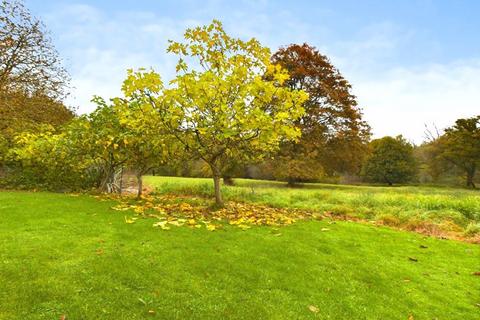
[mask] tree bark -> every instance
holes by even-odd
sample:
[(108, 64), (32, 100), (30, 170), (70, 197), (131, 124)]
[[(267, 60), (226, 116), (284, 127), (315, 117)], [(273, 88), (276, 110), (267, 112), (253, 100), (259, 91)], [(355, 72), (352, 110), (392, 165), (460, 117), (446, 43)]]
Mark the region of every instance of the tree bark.
[(123, 172), (124, 170), (122, 165), (121, 169), (120, 176), (119, 194), (122, 195), (123, 187)]
[(475, 169), (472, 169), (467, 171), (467, 177), (466, 186), (469, 187), (476, 188), (475, 184), (473, 180), (474, 180), (475, 173)]
[(140, 173), (138, 173), (136, 177), (137, 179), (138, 188), (137, 191), (137, 197), (138, 199), (141, 198), (143, 190), (143, 183), (142, 174)]
[(220, 184), (221, 177), (220, 174), (216, 173), (214, 173), (213, 177), (214, 183), (215, 197), (216, 205), (222, 207), (224, 206), (224, 204), (221, 193)]
[(215, 200), (216, 206), (221, 207), (225, 206), (224, 205), (224, 204), (221, 193), (221, 185), (220, 187), (222, 175), (221, 170), (217, 167), (215, 162), (213, 161), (209, 162), (205, 160), (209, 165), (211, 169), (213, 177), (214, 183)]

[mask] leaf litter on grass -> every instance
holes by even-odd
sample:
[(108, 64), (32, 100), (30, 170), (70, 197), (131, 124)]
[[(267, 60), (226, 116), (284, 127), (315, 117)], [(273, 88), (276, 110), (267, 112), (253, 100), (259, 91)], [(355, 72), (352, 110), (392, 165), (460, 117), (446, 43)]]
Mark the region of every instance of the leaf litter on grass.
[[(210, 231), (215, 231), (222, 228), (222, 225), (226, 224), (237, 227), (243, 230), (247, 230), (253, 226), (283, 226), (292, 224), (297, 221), (309, 218), (314, 218), (321, 219), (323, 217), (304, 210), (280, 208), (275, 208), (263, 205), (230, 201), (226, 202), (224, 207), (216, 209), (212, 208), (212, 204), (208, 200), (189, 197), (184, 197), (176, 195), (164, 195), (160, 196), (146, 195), (139, 199), (128, 197), (119, 198), (117, 197), (109, 197), (120, 202), (111, 209), (118, 211), (123, 211), (132, 210), (139, 216), (147, 218), (154, 218), (159, 221), (153, 223), (153, 227), (157, 227), (163, 230), (168, 230), (173, 226), (179, 227), (184, 226), (192, 228), (205, 228)], [(135, 217), (129, 218), (125, 216), (125, 223), (133, 223), (137, 220)]]
[[(165, 230), (169, 230), (171, 226), (186, 226), (192, 228), (205, 228), (211, 231), (215, 231), (222, 228), (225, 223), (246, 230), (254, 226), (285, 226), (300, 220), (313, 219), (321, 220), (326, 219), (330, 225), (338, 221), (346, 221), (384, 226), (395, 229), (413, 232), (442, 239), (452, 239), (474, 243), (480, 243), (480, 233), (475, 236), (467, 237), (464, 233), (457, 230), (444, 230), (432, 222), (426, 221), (421, 223), (417, 222), (412, 225), (411, 221), (396, 225), (390, 225), (378, 220), (369, 220), (353, 215), (328, 211), (319, 212), (314, 210), (270, 207), (265, 205), (245, 202), (228, 201), (222, 209), (214, 209), (213, 201), (205, 198), (190, 195), (172, 194), (159, 194), (149, 193), (138, 199), (131, 195), (123, 196), (116, 194), (107, 194), (93, 196), (101, 201), (116, 200), (119, 204), (111, 208), (118, 211), (133, 210), (138, 216), (156, 218), (162, 223), (154, 223), (153, 226)], [(125, 223), (135, 223), (135, 219), (126, 217)], [(329, 231), (329, 228), (321, 228), (323, 232)]]

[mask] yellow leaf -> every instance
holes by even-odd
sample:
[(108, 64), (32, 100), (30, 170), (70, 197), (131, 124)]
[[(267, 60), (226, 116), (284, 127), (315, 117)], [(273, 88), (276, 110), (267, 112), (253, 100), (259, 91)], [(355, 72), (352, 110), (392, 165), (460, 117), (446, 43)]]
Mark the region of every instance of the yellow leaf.
[(183, 224), (183, 223), (177, 220), (171, 220), (173, 221), (168, 221), (169, 224), (177, 226), (182, 226)]
[(168, 222), (169, 221), (159, 221), (161, 222), (157, 222), (153, 224), (153, 227), (159, 227), (163, 230), (168, 230), (171, 228), (167, 226), (166, 226)]
[(318, 313), (319, 312), (319, 308), (313, 305), (311, 305), (308, 307), (310, 311), (314, 313)]
[(142, 213), (144, 212), (144, 208), (139, 206), (135, 206), (134, 209), (135, 212), (138, 213)]
[(129, 218), (126, 216), (123, 218), (125, 219), (125, 223), (129, 224), (133, 224), (135, 222), (136, 218)]
[(216, 230), (216, 226), (214, 225), (208, 225), (206, 226), (207, 230), (211, 231), (215, 231)]
[(125, 211), (131, 209), (128, 207), (126, 207), (122, 205), (118, 205), (110, 208), (117, 211)]

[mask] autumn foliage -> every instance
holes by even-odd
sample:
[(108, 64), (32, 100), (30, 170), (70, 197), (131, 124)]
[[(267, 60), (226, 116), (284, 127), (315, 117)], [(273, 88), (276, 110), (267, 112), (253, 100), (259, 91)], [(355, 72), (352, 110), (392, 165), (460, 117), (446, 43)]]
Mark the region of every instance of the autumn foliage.
[(254, 38), (247, 41), (231, 37), (225, 32), (221, 23), (215, 19), (210, 25), (185, 30), (184, 42), (171, 41), (167, 51), (174, 54), (178, 57), (175, 77), (168, 87), (163, 87), (159, 75), (154, 72), (144, 72), (130, 73), (124, 84), (124, 90), (127, 99), (135, 98), (141, 104), (151, 105), (159, 118), (158, 126), (164, 128), (167, 135), (173, 136), (176, 143), (180, 145), (188, 156), (203, 160), (209, 167), (213, 177), (216, 202), (219, 207), (223, 205), (220, 186), (220, 180), (232, 161), (259, 161), (272, 152), (276, 151), (281, 141), (294, 140), (300, 136), (300, 130), (294, 125), (294, 121), (303, 115), (302, 105), (308, 96), (303, 90), (283, 85), (289, 78), (288, 72), (279, 65), (270, 62), (270, 50)]
[(362, 114), (355, 97), (351, 92), (351, 85), (333, 65), (327, 57), (323, 55), (315, 48), (307, 44), (300, 45), (294, 44), (280, 49), (272, 56), (272, 62), (280, 65), (289, 71), (290, 78), (283, 84), (291, 89), (304, 90), (310, 96), (304, 105), (305, 114), (295, 121), (295, 126), (303, 133), (298, 142), (285, 142), (277, 156), (276, 166), (278, 170), (276, 176), (292, 182), (299, 180), (315, 180), (325, 174), (358, 172), (365, 154), (366, 148), (370, 133), (369, 125), (362, 119)]
[[(229, 201), (225, 203), (224, 207), (213, 211), (210, 203), (200, 198), (193, 198), (189, 196), (167, 195), (158, 196), (154, 195), (148, 195), (138, 199), (130, 199), (127, 197), (120, 199), (120, 203), (112, 207), (113, 210), (120, 211), (124, 211), (127, 213), (132, 210), (137, 214), (133, 217), (125, 216), (125, 223), (134, 223), (139, 218), (153, 218), (157, 220), (152, 225), (163, 230), (168, 230), (173, 226), (184, 226), (192, 228), (205, 228), (210, 231), (214, 231), (222, 228), (226, 224), (245, 230), (255, 226), (282, 226), (289, 225), (297, 221), (305, 219), (321, 219), (323, 215), (309, 212), (305, 210), (301, 210), (282, 208), (275, 208), (263, 205), (240, 202)], [(98, 197), (102, 200), (106, 197)]]

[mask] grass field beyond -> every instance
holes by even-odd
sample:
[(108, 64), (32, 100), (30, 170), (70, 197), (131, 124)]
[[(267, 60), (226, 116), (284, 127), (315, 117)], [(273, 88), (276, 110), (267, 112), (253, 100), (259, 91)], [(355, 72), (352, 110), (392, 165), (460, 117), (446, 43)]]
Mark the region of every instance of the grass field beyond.
[[(422, 236), (418, 234), (350, 222), (305, 221), (273, 231), (273, 227), (254, 227), (245, 231), (229, 226), (213, 232), (202, 229), (175, 227), (167, 231), (152, 227), (152, 219), (140, 219), (134, 224), (125, 224), (124, 215), (134, 213), (113, 211), (114, 201), (102, 201), (86, 195), (74, 196), (48, 193), (0, 192), (0, 319), (59, 319), (64, 315), (69, 319), (400, 319), (479, 319), (480, 277), (473, 275), (480, 267), (480, 248), (476, 245)], [(258, 201), (261, 193), (266, 194), (264, 202), (279, 199), (270, 189), (257, 187), (251, 197)], [(226, 197), (237, 196), (242, 190), (228, 187)], [(303, 191), (312, 194), (323, 190), (295, 190), (297, 196)], [(306, 195), (305, 202), (320, 204)]]
[[(245, 201), (264, 204), (276, 207), (294, 208), (312, 210), (322, 212), (326, 211), (336, 214), (378, 221), (391, 226), (401, 226), (409, 230), (417, 230), (435, 233), (442, 232), (448, 233), (453, 232), (461, 235), (474, 236), (480, 234), (480, 191), (442, 187), (410, 186), (387, 187), (319, 184), (304, 184), (296, 188), (288, 188), (285, 183), (270, 181), (235, 179), (235, 186), (222, 186), (223, 196), (228, 200)], [(213, 197), (212, 179), (146, 176), (144, 182), (162, 193), (174, 193), (199, 195)]]

